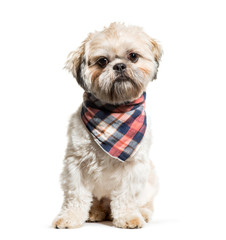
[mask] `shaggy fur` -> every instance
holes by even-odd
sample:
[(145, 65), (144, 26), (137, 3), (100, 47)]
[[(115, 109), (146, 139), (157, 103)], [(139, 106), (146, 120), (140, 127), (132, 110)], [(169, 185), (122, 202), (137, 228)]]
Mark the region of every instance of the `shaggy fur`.
[[(94, 221), (113, 220), (114, 225), (121, 228), (133, 228), (142, 227), (144, 223), (150, 220), (153, 210), (153, 199), (157, 192), (157, 180), (153, 166), (149, 158), (150, 140), (150, 130), (147, 128), (145, 135), (136, 154), (128, 159), (124, 162), (119, 161), (106, 154), (97, 144), (82, 122), (80, 115), (81, 107), (71, 118), (68, 133), (69, 140), (64, 161), (64, 168), (61, 177), (61, 181), (64, 194), (64, 202), (61, 210), (59, 214), (53, 222), (53, 226), (57, 228), (74, 228), (79, 227), (86, 221)], [(102, 101), (107, 103), (116, 104), (132, 101), (140, 96), (145, 89), (150, 81), (156, 78), (157, 70), (162, 52), (159, 44), (145, 33), (141, 28), (134, 26), (128, 26), (118, 23), (114, 23), (100, 32), (91, 33), (78, 49), (70, 54), (67, 62), (66, 67), (73, 75), (84, 90), (93, 94)], [(123, 63), (126, 67), (123, 71), (115, 71), (114, 66), (119, 63)]]

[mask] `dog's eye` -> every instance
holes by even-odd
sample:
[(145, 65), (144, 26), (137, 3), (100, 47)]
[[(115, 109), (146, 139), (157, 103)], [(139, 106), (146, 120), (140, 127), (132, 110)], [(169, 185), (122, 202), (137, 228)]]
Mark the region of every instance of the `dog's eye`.
[(103, 57), (104, 58), (100, 58), (97, 62), (97, 63), (100, 67), (105, 68), (108, 63), (109, 63), (108, 59)]
[(130, 53), (128, 57), (129, 60), (134, 63), (138, 61), (139, 57), (137, 53)]

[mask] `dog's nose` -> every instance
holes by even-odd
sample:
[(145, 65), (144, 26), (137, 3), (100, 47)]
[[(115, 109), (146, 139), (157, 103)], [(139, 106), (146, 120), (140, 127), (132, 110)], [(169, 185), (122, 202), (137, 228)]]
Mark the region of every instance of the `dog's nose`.
[(126, 65), (123, 63), (117, 63), (119, 64), (115, 64), (113, 67), (114, 70), (118, 72), (122, 72), (126, 69)]

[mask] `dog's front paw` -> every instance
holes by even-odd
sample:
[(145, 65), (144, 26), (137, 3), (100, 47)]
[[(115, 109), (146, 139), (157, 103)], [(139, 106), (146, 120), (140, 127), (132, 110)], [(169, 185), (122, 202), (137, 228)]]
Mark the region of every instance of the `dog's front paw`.
[(65, 213), (60, 213), (54, 220), (52, 224), (53, 227), (59, 229), (68, 229), (81, 227), (81, 226), (84, 222), (84, 220), (75, 213), (74, 214), (70, 212), (63, 212)]
[(144, 226), (145, 222), (143, 218), (140, 214), (130, 214), (126, 215), (124, 217), (116, 218), (113, 220), (113, 224), (117, 227), (122, 228), (132, 228), (130, 229), (136, 228), (140, 228)]

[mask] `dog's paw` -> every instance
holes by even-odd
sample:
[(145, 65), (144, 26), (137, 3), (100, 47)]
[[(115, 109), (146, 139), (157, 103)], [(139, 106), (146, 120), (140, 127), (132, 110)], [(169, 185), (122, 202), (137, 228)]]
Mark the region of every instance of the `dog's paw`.
[(145, 222), (149, 222), (151, 219), (152, 215), (152, 211), (150, 209), (146, 208), (140, 208), (140, 212), (145, 221)]
[(117, 227), (122, 228), (132, 228), (130, 229), (136, 228), (140, 228), (144, 226), (145, 222), (143, 218), (140, 214), (128, 214), (123, 217), (117, 218), (113, 220), (113, 224)]
[(54, 220), (52, 224), (53, 227), (59, 229), (66, 229), (77, 228), (81, 227), (84, 222), (84, 221), (78, 218), (80, 217), (75, 215), (77, 214), (68, 213), (67, 211), (67, 213), (59, 214)]

